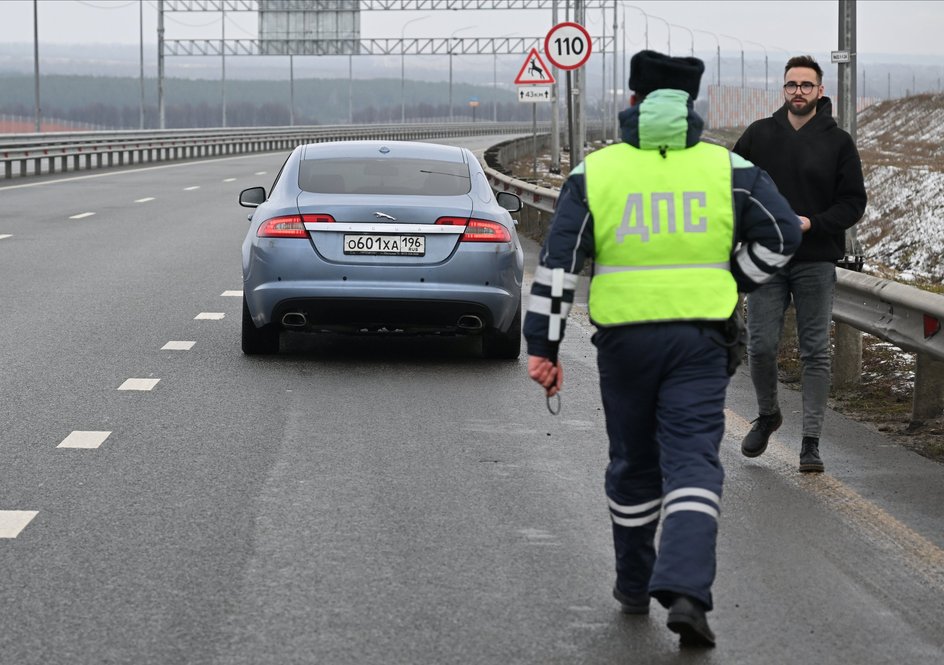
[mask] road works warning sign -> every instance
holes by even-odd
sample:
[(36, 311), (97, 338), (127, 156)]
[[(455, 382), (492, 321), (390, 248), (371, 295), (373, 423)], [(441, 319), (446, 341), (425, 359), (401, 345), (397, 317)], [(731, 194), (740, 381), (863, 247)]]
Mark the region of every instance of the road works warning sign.
[(531, 48), (514, 82), (516, 85), (532, 85), (553, 84), (555, 80), (549, 68), (545, 63), (540, 54), (536, 48)]

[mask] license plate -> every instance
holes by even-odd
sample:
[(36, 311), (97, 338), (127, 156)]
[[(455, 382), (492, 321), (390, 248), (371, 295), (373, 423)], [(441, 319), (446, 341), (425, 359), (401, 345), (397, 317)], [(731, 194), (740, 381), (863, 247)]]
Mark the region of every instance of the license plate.
[(369, 234), (345, 234), (343, 250), (345, 254), (388, 255), (419, 256), (425, 255), (425, 235), (391, 235)]

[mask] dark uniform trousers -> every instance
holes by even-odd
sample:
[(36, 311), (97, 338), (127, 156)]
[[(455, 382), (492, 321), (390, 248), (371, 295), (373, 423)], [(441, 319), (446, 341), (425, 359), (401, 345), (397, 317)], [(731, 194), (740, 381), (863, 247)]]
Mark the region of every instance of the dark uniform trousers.
[[(627, 594), (649, 593), (665, 606), (679, 593), (695, 598), (712, 609), (711, 589), (716, 569), (715, 551), (724, 473), (718, 455), (724, 431), (724, 401), (729, 378), (726, 371), (727, 357), (720, 329), (713, 323), (672, 322), (600, 328), (592, 339), (597, 348), (601, 392), (610, 444), (605, 486), (612, 518), (618, 589)], [(654, 539), (661, 517), (662, 531), (657, 555)]]

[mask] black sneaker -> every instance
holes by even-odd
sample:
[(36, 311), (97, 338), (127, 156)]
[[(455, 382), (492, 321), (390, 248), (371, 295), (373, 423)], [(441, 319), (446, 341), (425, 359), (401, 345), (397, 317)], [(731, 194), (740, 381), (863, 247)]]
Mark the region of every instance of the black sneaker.
[(781, 413), (779, 410), (773, 414), (767, 415), (760, 415), (753, 421), (753, 426), (751, 430), (745, 437), (742, 442), (741, 449), (743, 455), (750, 458), (757, 457), (764, 453), (768, 445), (769, 438), (773, 432), (777, 430), (781, 425), (783, 421)]
[(799, 468), (799, 472), (812, 472), (819, 473), (824, 472), (824, 465), (819, 454), (818, 445), (818, 439), (811, 437), (804, 437), (802, 441)]
[(642, 594), (624, 594), (615, 587), (613, 589), (613, 596), (620, 604), (621, 612), (625, 614), (640, 615), (647, 615), (649, 612), (650, 596), (646, 593)]
[(715, 636), (708, 624), (706, 614), (700, 603), (685, 596), (680, 596), (673, 601), (669, 609), (667, 625), (670, 630), (680, 635), (680, 647), (707, 648), (714, 647), (716, 642)]

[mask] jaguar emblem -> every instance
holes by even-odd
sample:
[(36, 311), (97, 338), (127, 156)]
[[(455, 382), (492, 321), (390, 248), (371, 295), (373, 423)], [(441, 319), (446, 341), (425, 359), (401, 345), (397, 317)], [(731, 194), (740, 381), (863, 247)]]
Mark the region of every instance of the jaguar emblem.
[(375, 212), (374, 215), (378, 218), (387, 219), (393, 221), (398, 221), (394, 217), (389, 215), (382, 212)]

